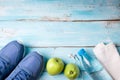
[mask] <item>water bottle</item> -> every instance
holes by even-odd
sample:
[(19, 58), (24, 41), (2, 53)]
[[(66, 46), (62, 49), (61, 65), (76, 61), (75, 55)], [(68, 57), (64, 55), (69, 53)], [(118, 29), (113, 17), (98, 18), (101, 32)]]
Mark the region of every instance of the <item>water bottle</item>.
[[(114, 80), (112, 78), (100, 63), (95, 57), (91, 56), (87, 53), (86, 52), (84, 49), (83, 49), (79, 50), (79, 51), (77, 55), (79, 55), (79, 59), (80, 59), (84, 67), (85, 68), (81, 67), (81, 69), (84, 69), (87, 73), (88, 71), (88, 75), (89, 73), (91, 78), (92, 77), (93, 80)], [(91, 79), (86, 79), (89, 80)]]

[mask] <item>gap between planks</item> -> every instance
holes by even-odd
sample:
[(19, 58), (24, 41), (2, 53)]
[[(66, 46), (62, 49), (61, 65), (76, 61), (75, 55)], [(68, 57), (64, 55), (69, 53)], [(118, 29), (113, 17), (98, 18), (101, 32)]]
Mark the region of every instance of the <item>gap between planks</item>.
[(0, 20), (1, 21), (13, 21), (24, 22), (22, 21), (28, 22), (26, 21), (31, 22), (32, 21), (33, 22), (37, 22), (41, 21), (46, 22), (102, 22), (107, 21), (105, 22), (114, 21), (120, 21), (120, 19), (113, 19), (99, 20), (70, 20), (58, 19), (60, 20), (54, 19), (48, 19), (44, 20), (40, 19), (17, 19), (15, 20)]
[[(94, 48), (96, 46), (27, 46), (25, 47), (32, 48), (84, 48), (82, 47), (87, 48)], [(116, 45), (116, 47), (120, 47), (120, 45)]]
[[(94, 48), (96, 46), (26, 46), (24, 47), (31, 48)], [(116, 45), (116, 47), (120, 47), (120, 45)], [(2, 46), (0, 46), (0, 47), (4, 47)]]

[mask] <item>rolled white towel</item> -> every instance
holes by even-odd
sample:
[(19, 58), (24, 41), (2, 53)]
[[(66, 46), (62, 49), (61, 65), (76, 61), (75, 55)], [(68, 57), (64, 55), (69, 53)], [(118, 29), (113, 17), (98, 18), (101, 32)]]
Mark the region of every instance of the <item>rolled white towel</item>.
[(95, 55), (98, 59), (103, 65), (113, 78), (115, 80), (120, 80), (120, 57), (118, 52), (114, 44), (112, 43), (110, 43), (106, 45), (103, 44), (105, 43), (99, 43), (93, 50), (95, 54)]

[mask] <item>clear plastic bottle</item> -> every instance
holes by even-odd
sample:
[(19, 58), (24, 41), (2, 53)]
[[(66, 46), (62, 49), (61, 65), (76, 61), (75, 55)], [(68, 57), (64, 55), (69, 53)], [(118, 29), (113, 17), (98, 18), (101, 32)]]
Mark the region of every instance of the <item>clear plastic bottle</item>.
[(91, 56), (83, 49), (79, 50), (79, 51), (77, 55), (78, 56), (80, 57), (78, 57), (80, 62), (82, 62), (79, 64), (83, 64), (82, 65), (81, 69), (85, 70), (85, 73), (87, 72), (89, 75), (84, 74), (86, 75), (86, 78), (88, 77), (87, 76), (93, 77), (90, 79), (89, 78), (87, 79), (83, 79), (84, 80), (114, 80), (112, 78), (100, 63), (96, 58)]

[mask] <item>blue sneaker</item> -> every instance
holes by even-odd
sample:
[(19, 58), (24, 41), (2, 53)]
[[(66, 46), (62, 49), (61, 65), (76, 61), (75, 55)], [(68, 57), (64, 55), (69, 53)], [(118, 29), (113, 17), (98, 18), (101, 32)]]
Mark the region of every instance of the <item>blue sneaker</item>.
[(43, 60), (43, 56), (40, 55), (36, 52), (31, 52), (33, 53), (29, 53), (18, 65), (13, 71), (5, 80), (36, 80), (38, 75), (41, 73), (39, 72), (42, 72), (44, 64), (42, 63), (44, 63)]
[(4, 80), (12, 71), (17, 65), (22, 58), (23, 56), (24, 50), (24, 46), (16, 41), (11, 41), (13, 42), (8, 43), (5, 47), (1, 49), (0, 54), (0, 80)]

